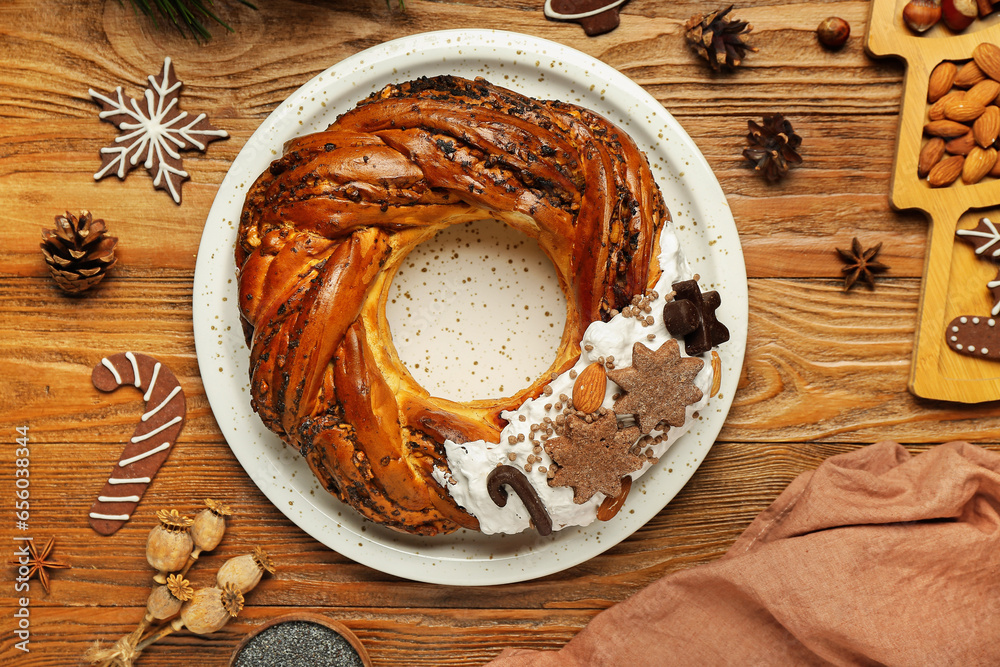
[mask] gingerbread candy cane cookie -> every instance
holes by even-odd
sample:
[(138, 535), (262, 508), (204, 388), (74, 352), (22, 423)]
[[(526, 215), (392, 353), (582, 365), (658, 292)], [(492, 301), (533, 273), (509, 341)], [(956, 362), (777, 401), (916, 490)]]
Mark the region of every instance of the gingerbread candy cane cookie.
[(124, 352), (104, 358), (93, 370), (92, 381), (95, 387), (102, 392), (111, 392), (123, 385), (131, 385), (143, 391), (146, 409), (106, 483), (90, 511), (90, 523), (94, 530), (105, 535), (112, 535), (129, 519), (154, 475), (167, 458), (184, 424), (185, 400), (183, 391), (173, 372), (149, 355)]

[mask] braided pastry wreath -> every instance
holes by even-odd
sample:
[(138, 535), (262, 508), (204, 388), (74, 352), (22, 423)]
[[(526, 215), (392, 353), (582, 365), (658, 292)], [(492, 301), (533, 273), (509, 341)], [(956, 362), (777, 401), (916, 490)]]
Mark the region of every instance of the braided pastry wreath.
[[(606, 320), (655, 283), (660, 272), (656, 255), (659, 232), (670, 217), (644, 155), (623, 131), (591, 111), (567, 103), (535, 100), (483, 81), (442, 76), (386, 86), (337, 119), (327, 130), (295, 139), (249, 189), (241, 217), (236, 248), (241, 316), (249, 348), (252, 404), (268, 428), (299, 450), (323, 486), (370, 519), (399, 531), (430, 535), (479, 526), (476, 518), (462, 509), (433, 477), (434, 467), (447, 469), (444, 442), (497, 441), (504, 422), (500, 415), (539, 395), (550, 374), (570, 368), (580, 353), (580, 340), (591, 321)], [(554, 265), (567, 302), (566, 324), (554, 362), (533, 384), (506, 398), (460, 403), (430, 396), (408, 373), (394, 349), (384, 309), (391, 281), (409, 251), (447, 226), (488, 217), (497, 219), (535, 239)]]

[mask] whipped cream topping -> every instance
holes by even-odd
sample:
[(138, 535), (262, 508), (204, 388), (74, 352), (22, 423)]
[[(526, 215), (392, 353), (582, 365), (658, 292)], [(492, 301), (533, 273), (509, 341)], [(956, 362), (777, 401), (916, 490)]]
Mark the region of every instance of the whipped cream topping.
[[(509, 424), (502, 430), (499, 444), (481, 440), (458, 444), (449, 440), (445, 442), (449, 469), (435, 468), (434, 478), (447, 488), (456, 502), (479, 520), (481, 532), (488, 534), (521, 532), (529, 527), (529, 513), (518, 496), (510, 492), (505, 508), (498, 507), (487, 493), (487, 476), (500, 463), (517, 466), (532, 484), (546, 508), (555, 530), (573, 526), (586, 526), (596, 519), (599, 506), (606, 496), (599, 492), (582, 504), (574, 503), (572, 487), (550, 487), (546, 471), (554, 464), (544, 449), (535, 455), (531, 434), (531, 424), (542, 424), (546, 417), (554, 421), (561, 411), (554, 406), (560, 393), (571, 397), (575, 377), (595, 360), (612, 357), (616, 369), (631, 366), (633, 343), (640, 342), (655, 351), (671, 337), (664, 324), (662, 312), (673, 283), (692, 278), (692, 273), (680, 250), (680, 244), (671, 222), (664, 226), (659, 239), (659, 262), (662, 273), (653, 290), (657, 296), (650, 302), (653, 325), (645, 326), (636, 318), (617, 314), (609, 322), (595, 321), (586, 330), (580, 345), (581, 353), (576, 365), (551, 381), (552, 394), (525, 401), (518, 409), (500, 413)], [(680, 427), (671, 427), (665, 432), (655, 430), (648, 434), (653, 437), (652, 445), (645, 450), (658, 460), (675, 441), (690, 429), (695, 413), (707, 404), (714, 374), (706, 354), (701, 358), (706, 362), (694, 381), (704, 396), (697, 403), (687, 406), (685, 423)], [(621, 390), (609, 377), (602, 407), (613, 411), (613, 395)], [(653, 465), (648, 459), (642, 467), (630, 474), (634, 481)], [(533, 455), (531, 470), (525, 471), (529, 455)], [(681, 356), (688, 356), (680, 344)]]

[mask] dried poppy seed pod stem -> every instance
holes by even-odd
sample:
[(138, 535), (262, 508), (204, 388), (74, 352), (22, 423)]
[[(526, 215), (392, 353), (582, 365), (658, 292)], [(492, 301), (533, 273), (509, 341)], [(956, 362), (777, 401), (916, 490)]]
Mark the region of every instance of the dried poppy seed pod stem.
[(220, 588), (232, 584), (242, 593), (247, 593), (257, 585), (265, 572), (273, 574), (275, 570), (275, 566), (265, 550), (257, 545), (251, 554), (231, 558), (222, 565), (217, 574), (217, 583)]
[(146, 613), (134, 634), (136, 641), (153, 621), (164, 621), (172, 618), (180, 612), (183, 603), (191, 599), (193, 591), (189, 581), (179, 574), (167, 576), (166, 584), (154, 587), (147, 600)]
[(166, 584), (166, 574), (178, 571), (184, 567), (193, 548), (193, 540), (188, 530), (193, 522), (190, 518), (181, 515), (175, 510), (161, 510), (156, 513), (160, 523), (151, 530), (147, 539), (146, 554), (148, 563), (159, 572), (153, 578), (157, 583)]
[(135, 656), (150, 645), (172, 633), (185, 628), (192, 633), (201, 635), (213, 633), (220, 629), (232, 618), (238, 615), (243, 608), (244, 602), (243, 596), (235, 586), (229, 585), (221, 589), (212, 587), (201, 589), (195, 592), (189, 601), (185, 602), (180, 611), (180, 616), (145, 638), (135, 648)]
[(231, 509), (226, 505), (209, 498), (205, 499), (206, 508), (197, 514), (191, 527), (190, 531), (194, 544), (194, 548), (180, 574), (186, 574), (198, 559), (202, 551), (213, 551), (221, 541), (224, 535), (226, 527), (225, 517), (232, 514)]

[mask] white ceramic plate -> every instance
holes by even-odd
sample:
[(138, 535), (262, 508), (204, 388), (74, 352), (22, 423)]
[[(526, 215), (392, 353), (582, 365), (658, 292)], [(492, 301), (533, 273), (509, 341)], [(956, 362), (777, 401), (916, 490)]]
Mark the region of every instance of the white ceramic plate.
[[(278, 509), (314, 538), (349, 558), (384, 572), (418, 581), (456, 585), (486, 585), (523, 581), (560, 571), (590, 559), (625, 539), (659, 512), (689, 480), (714, 442), (730, 409), (745, 351), (748, 312), (746, 272), (737, 231), (723, 192), (700, 152), (675, 120), (653, 97), (620, 73), (588, 55), (550, 41), (503, 31), (454, 30), (420, 34), (376, 46), (338, 63), (302, 86), (273, 112), (248, 141), (231, 166), (210, 211), (198, 254), (194, 290), (194, 330), (201, 375), (214, 414), (241, 466)], [(722, 386), (689, 433), (676, 442), (659, 463), (635, 484), (624, 508), (614, 520), (560, 531), (544, 538), (529, 531), (513, 536), (486, 536), (469, 530), (430, 539), (403, 535), (368, 522), (322, 489), (298, 454), (265, 429), (249, 404), (248, 357), (237, 312), (237, 285), (233, 249), (245, 190), (293, 137), (324, 129), (335, 117), (387, 83), (447, 73), (486, 79), (537, 98), (564, 100), (593, 109), (625, 129), (649, 157), (692, 268), (723, 297), (719, 317), (731, 329), (732, 339), (718, 349), (722, 359)]]

